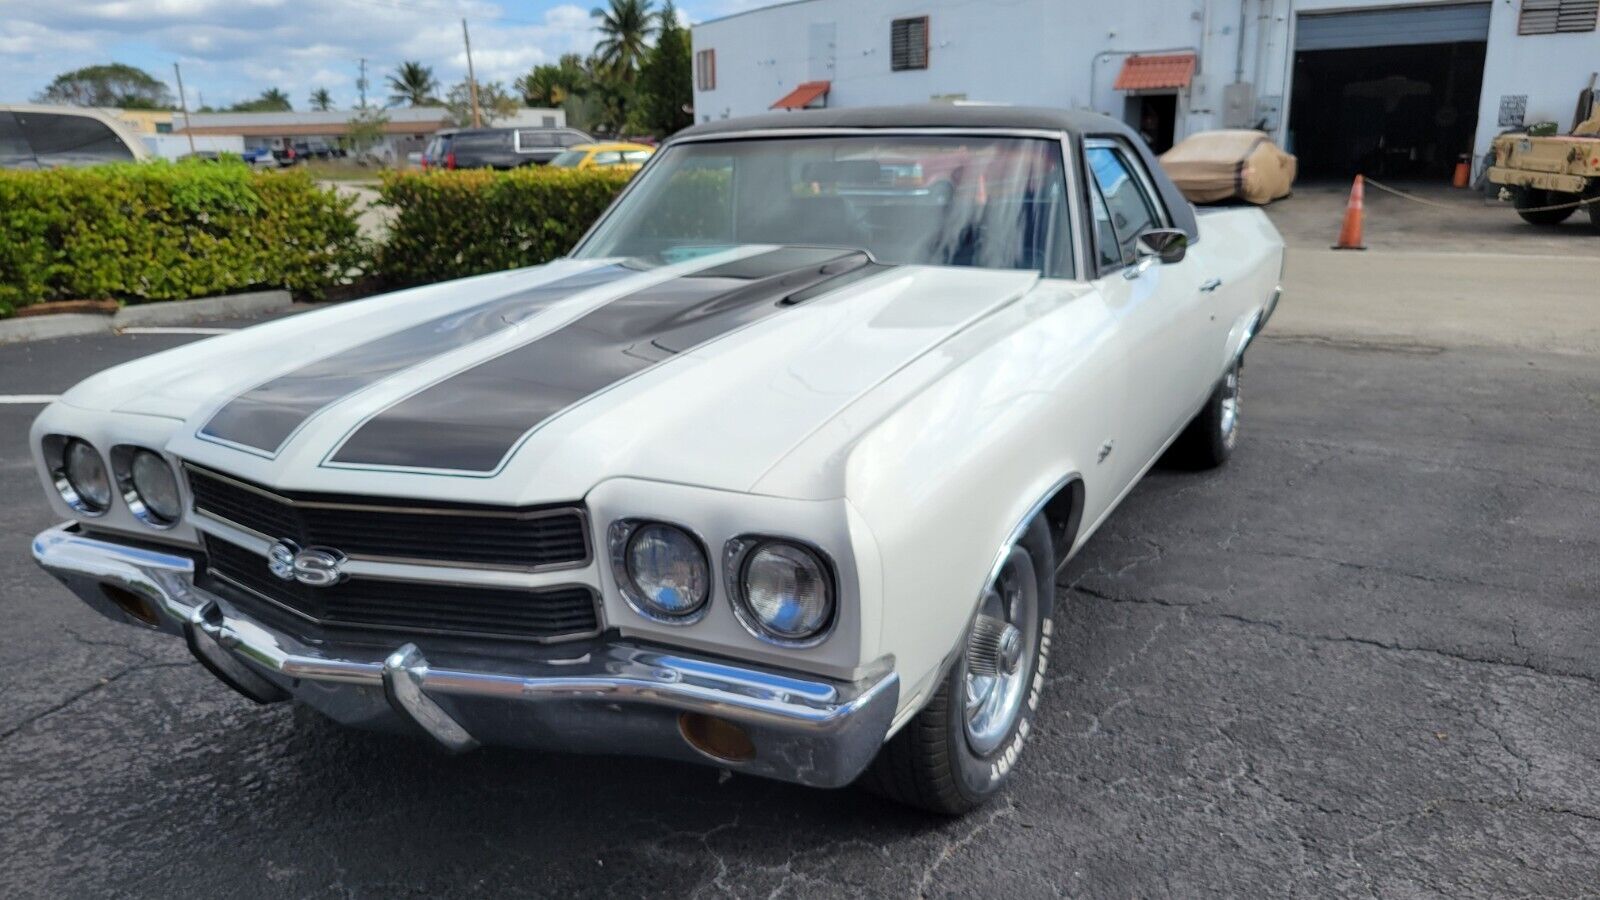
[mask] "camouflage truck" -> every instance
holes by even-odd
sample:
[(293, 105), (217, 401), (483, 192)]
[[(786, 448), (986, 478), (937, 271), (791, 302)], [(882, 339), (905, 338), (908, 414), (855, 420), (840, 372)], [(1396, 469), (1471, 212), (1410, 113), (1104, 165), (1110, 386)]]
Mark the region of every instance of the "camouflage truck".
[(1505, 134), (1494, 140), (1492, 163), (1486, 174), (1490, 182), (1501, 186), (1500, 197), (1512, 201), (1525, 221), (1538, 225), (1557, 225), (1583, 209), (1595, 229), (1600, 232), (1600, 112), (1595, 113), (1568, 135)]

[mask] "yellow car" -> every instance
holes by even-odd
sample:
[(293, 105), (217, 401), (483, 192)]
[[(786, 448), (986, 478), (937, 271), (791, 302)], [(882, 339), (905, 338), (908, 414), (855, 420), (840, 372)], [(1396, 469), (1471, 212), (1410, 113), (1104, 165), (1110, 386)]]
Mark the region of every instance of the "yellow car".
[(585, 169), (596, 168), (615, 168), (627, 171), (637, 171), (654, 152), (656, 148), (644, 144), (621, 142), (600, 142), (574, 145), (553, 158), (549, 164), (553, 167)]

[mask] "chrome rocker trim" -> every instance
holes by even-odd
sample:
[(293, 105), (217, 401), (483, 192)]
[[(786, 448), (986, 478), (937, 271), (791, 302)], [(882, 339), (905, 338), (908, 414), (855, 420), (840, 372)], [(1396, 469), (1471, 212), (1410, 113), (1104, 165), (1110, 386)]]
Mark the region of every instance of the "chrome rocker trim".
[[(410, 642), (377, 656), (351, 652), (348, 657), (305, 644), (260, 624), (224, 599), (194, 585), (194, 557), (85, 533), (73, 522), (42, 531), (32, 542), (35, 560), (98, 612), (112, 619), (183, 637), (195, 657), (220, 680), (259, 704), (294, 698), (345, 724), (381, 730), (420, 730), (454, 753), (487, 743), (564, 751), (651, 756), (697, 762), (817, 787), (839, 787), (854, 781), (883, 744), (898, 701), (899, 679), (888, 663), (858, 682), (839, 682), (762, 670), (710, 658), (692, 657), (620, 641), (574, 643), (570, 657), (508, 660), (469, 657), (429, 660)], [(735, 722), (745, 729), (757, 752), (746, 761), (710, 757), (687, 742), (678, 719), (682, 713), (702, 713)], [(107, 587), (146, 601), (155, 622), (145, 621), (118, 604)]]

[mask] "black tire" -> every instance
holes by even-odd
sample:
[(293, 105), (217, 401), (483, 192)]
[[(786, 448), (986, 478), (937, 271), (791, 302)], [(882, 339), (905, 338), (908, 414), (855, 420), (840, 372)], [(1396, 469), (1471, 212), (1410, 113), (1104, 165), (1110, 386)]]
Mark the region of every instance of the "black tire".
[(1169, 449), (1166, 459), (1169, 463), (1180, 468), (1199, 470), (1219, 467), (1228, 460), (1237, 442), (1242, 407), (1241, 382), (1242, 359), (1235, 361), (1234, 365), (1217, 385), (1203, 407)]
[(973, 625), (963, 639), (963, 649), (935, 695), (918, 714), (885, 744), (858, 783), (867, 789), (904, 804), (942, 815), (960, 815), (980, 806), (1002, 791), (1010, 778), (1032, 726), (1043, 685), (1043, 676), (1050, 651), (1056, 562), (1048, 530), (1042, 516), (1031, 523), (1020, 540), (1007, 551), (1023, 550), (1029, 560), (1037, 592), (1035, 611), (1038, 618), (1031, 651), (1025, 649), (1015, 657), (1023, 664), (1020, 701), (1004, 730), (996, 730), (999, 742), (991, 751), (979, 753), (968, 730), (967, 681)]
[(1567, 206), (1557, 209), (1547, 209), (1543, 207), (1574, 203), (1580, 199), (1578, 195), (1537, 189), (1524, 189), (1516, 192), (1514, 200), (1519, 215), (1526, 222), (1536, 225), (1558, 225), (1570, 218), (1576, 211), (1577, 206)]
[(1591, 228), (1596, 232), (1600, 232), (1600, 194), (1595, 194), (1589, 198), (1589, 202), (1586, 207), (1589, 218)]

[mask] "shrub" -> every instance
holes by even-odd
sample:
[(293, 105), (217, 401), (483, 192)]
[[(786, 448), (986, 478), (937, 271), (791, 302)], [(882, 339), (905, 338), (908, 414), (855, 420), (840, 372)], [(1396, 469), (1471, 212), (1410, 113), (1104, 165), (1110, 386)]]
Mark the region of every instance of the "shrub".
[(387, 173), (382, 181), (381, 202), (394, 209), (387, 242), (380, 253), (379, 271), (394, 284), (425, 283), (539, 264), (566, 254), (628, 181), (629, 173), (604, 170), (553, 169), (546, 167), (501, 172), (472, 170), (420, 173)]
[(242, 164), (147, 163), (35, 172), (0, 171), (0, 317), (23, 305), (41, 300), (114, 298), (129, 303), (182, 299), (279, 286), (311, 298), (370, 266), (370, 249), (359, 234), (352, 200), (315, 186), (304, 173), (255, 173)]

